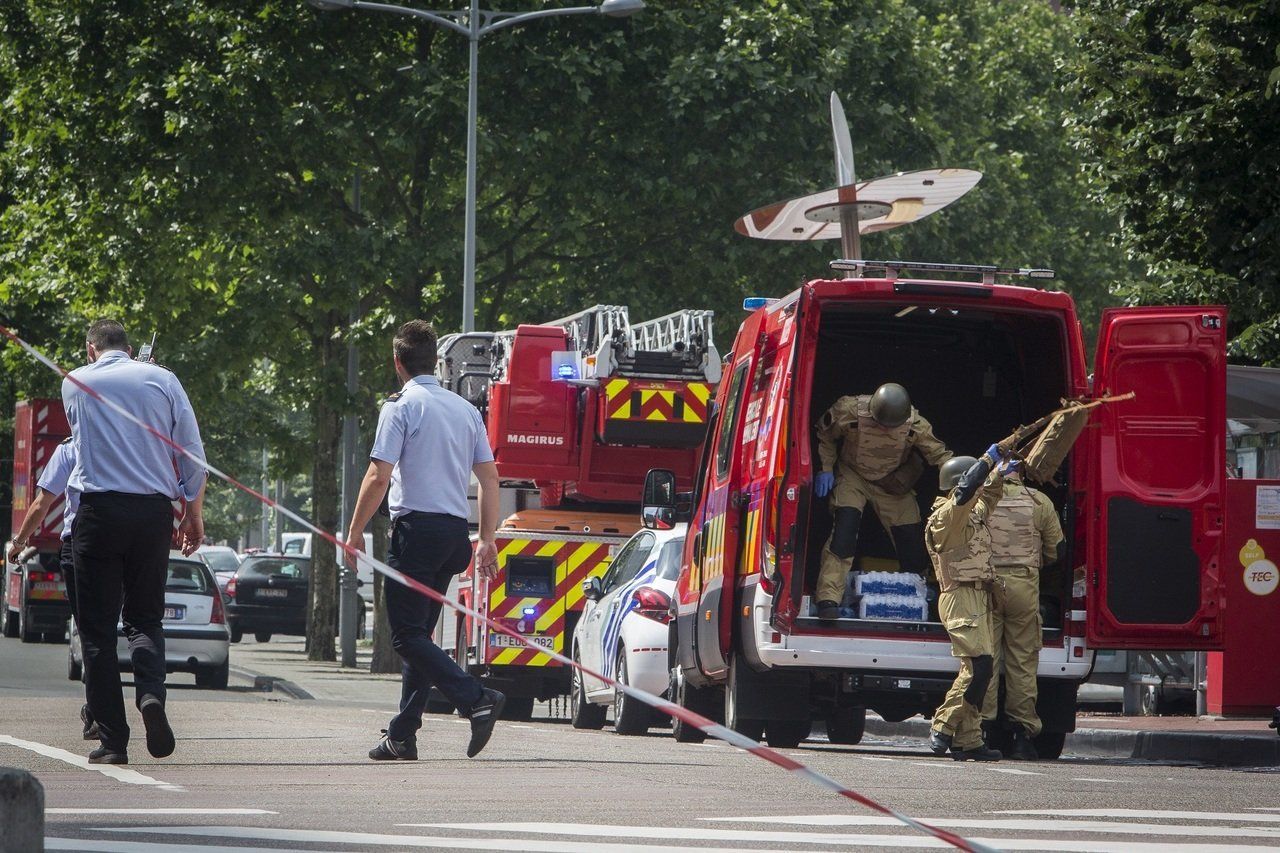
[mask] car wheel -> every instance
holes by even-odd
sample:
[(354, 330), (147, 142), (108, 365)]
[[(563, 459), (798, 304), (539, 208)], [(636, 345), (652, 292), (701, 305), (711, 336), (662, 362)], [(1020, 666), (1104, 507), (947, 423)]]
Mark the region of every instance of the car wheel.
[(765, 732), (768, 745), (776, 749), (781, 748), (793, 748), (797, 746), (810, 735), (812, 726), (811, 721), (807, 720), (768, 720), (765, 725)]
[(1032, 740), (1039, 760), (1056, 760), (1060, 758), (1064, 748), (1066, 733), (1058, 732), (1043, 731)]
[(14, 638), (18, 637), (18, 624), (15, 614), (11, 611), (5, 609), (4, 616), (4, 636), (7, 638)]
[[(650, 707), (627, 695), (623, 690), (615, 689), (614, 708), (614, 728), (617, 733), (623, 735), (639, 735), (647, 733), (651, 720)], [(617, 664), (615, 669), (617, 681), (624, 685), (629, 685), (626, 650), (620, 643), (618, 653)]]
[[(574, 666), (572, 673), (571, 704), (572, 702), (571, 721), (572, 727), (576, 729), (598, 730), (602, 728), (606, 719), (607, 710), (605, 706), (590, 703), (585, 695), (585, 689), (581, 670)], [(575, 663), (579, 663), (579, 657), (575, 648), (573, 659)]]
[[(688, 685), (678, 664), (671, 668), (668, 695), (676, 705), (705, 715), (699, 705), (704, 704), (698, 702), (701, 691)], [(672, 730), (676, 741), (683, 743), (703, 743), (707, 736), (702, 730), (676, 717), (672, 717)]]
[(233, 625), (229, 627), (229, 638), (231, 643), (240, 643), (243, 639), (243, 629), (237, 626)]
[(82, 665), (78, 660), (77, 662), (69, 647), (67, 659), (67, 675), (69, 680), (74, 681), (80, 680), (82, 676)]
[(828, 738), (831, 744), (848, 745), (854, 745), (859, 744), (865, 732), (866, 712), (865, 706), (839, 708), (826, 718)]
[(196, 685), (201, 688), (218, 689), (227, 689), (229, 677), (229, 661), (225, 661), (221, 666), (199, 670), (195, 673)]
[(726, 727), (753, 740), (760, 741), (764, 735), (765, 721), (760, 719), (739, 717), (736, 696), (738, 691), (736, 685), (738, 668), (742, 665), (736, 655), (730, 661), (728, 682), (726, 686), (724, 709), (725, 713), (724, 722)]
[(532, 717), (535, 701), (534, 697), (516, 697), (508, 696), (499, 719), (520, 722), (529, 721)]
[(255, 631), (254, 636), (257, 643), (267, 643), (271, 640), (272, 634), (271, 632), (261, 631)]
[(26, 643), (34, 643), (39, 641), (41, 633), (29, 630), (26, 607), (19, 610), (18, 632), (21, 642)]

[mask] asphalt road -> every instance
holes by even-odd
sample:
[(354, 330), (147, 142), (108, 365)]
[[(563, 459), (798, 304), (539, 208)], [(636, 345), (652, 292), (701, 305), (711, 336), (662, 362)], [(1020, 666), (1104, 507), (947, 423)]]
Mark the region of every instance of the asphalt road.
[[(153, 761), (144, 750), (140, 717), (129, 707), (136, 736), (129, 767), (90, 767), (81, 760), (91, 746), (79, 738), (79, 689), (65, 677), (65, 646), (27, 645), (6, 639), (0, 642), (0, 764), (34, 771), (45, 787), (47, 850), (218, 853), (267, 849), (347, 851), (436, 849), (551, 851), (822, 850), (939, 848), (943, 845), (866, 808), (826, 792), (761, 760), (720, 744), (679, 745), (661, 728), (642, 738), (573, 730), (564, 722), (503, 723), (481, 757), (465, 758), (468, 723), (448, 716), (430, 717), (419, 737), (419, 762), (373, 763), (364, 756), (389, 718), (387, 705), (294, 700), (237, 686), (218, 692), (194, 689), (190, 676), (174, 675), (168, 710), (179, 740), (173, 757)], [(868, 740), (856, 747), (833, 747), (818, 739), (786, 753), (893, 808), (1003, 850), (1238, 851), (1243, 847), (1280, 850), (1280, 773), (1070, 758), (1042, 763), (961, 764), (931, 756), (917, 741)]]

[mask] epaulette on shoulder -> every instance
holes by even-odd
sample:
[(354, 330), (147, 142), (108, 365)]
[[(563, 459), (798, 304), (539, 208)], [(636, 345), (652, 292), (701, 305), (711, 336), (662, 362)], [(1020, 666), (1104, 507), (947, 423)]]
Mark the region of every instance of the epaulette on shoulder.
[(388, 395), (385, 402), (395, 402), (399, 400), (402, 396), (402, 392), (397, 391)]

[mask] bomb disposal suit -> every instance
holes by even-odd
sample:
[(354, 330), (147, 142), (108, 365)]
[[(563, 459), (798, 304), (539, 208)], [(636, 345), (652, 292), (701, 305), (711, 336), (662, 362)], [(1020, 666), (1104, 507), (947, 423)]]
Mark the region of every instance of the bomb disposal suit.
[[(985, 750), (981, 736), (981, 709), (993, 671), (993, 643), (991, 621), (991, 589), (996, 576), (993, 567), (991, 517), (1003, 494), (1003, 481), (998, 471), (992, 471), (1002, 459), (990, 452), (980, 461), (961, 456), (946, 463), (939, 478), (944, 489), (955, 485), (948, 497), (936, 500), (925, 531), (925, 543), (931, 557), (940, 588), (938, 604), (939, 616), (951, 640), (952, 655), (960, 660), (959, 673), (934, 716), (931, 741), (934, 752), (942, 755), (950, 748), (955, 758), (999, 759), (1001, 753)], [(965, 469), (962, 476), (955, 469)]]
[[(914, 486), (927, 463), (938, 467), (954, 455), (935, 437), (930, 423), (911, 405), (905, 389), (894, 383), (879, 387), (874, 395), (842, 396), (820, 419), (817, 427), (818, 451), (823, 473), (835, 473), (832, 496), (833, 528), (822, 554), (816, 597), (820, 609), (835, 607), (841, 601), (854, 556), (864, 508), (869, 501), (893, 541), (902, 570), (926, 575), (929, 561), (923, 548), (923, 531)], [(835, 618), (835, 614), (819, 613), (825, 618)]]
[[(1002, 499), (989, 519), (993, 566), (997, 580), (992, 594), (992, 625), (995, 673), (1004, 672), (1006, 717), (1023, 730), (1014, 734), (1018, 741), (1035, 737), (1042, 729), (1036, 712), (1037, 688), (1036, 676), (1042, 640), (1040, 605), (1040, 568), (1058, 560), (1058, 551), (1064, 537), (1054, 506), (1046, 495), (1022, 483), (1020, 477), (1012, 476), (1004, 481)], [(983, 721), (990, 721), (996, 718), (998, 685), (993, 678), (983, 705)]]

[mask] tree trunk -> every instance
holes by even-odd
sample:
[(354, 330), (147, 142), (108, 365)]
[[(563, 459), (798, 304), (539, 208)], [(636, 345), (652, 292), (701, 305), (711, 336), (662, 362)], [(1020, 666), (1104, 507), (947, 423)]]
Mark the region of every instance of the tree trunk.
[[(338, 461), (341, 454), (341, 414), (323, 389), (342, 386), (333, 384), (338, 345), (331, 336), (325, 335), (317, 348), (320, 358), (321, 393), (317, 395), (314, 406), (315, 442), (316, 456), (313, 471), (312, 518), (317, 527), (328, 532), (336, 531), (339, 521)], [(336, 652), (334, 639), (337, 627), (338, 605), (337, 570), (335, 547), (326, 539), (315, 536), (312, 545), (310, 584), (310, 618), (307, 628), (307, 651), (309, 661), (336, 661)]]
[[(400, 656), (393, 650), (391, 633), (387, 616), (385, 588), (388, 581), (382, 573), (376, 571), (374, 579), (374, 613), (373, 646), (370, 673), (398, 673), (402, 670)], [(385, 563), (388, 541), (388, 530), (389, 526), (387, 517), (379, 513), (374, 516), (372, 524), (373, 557)]]

